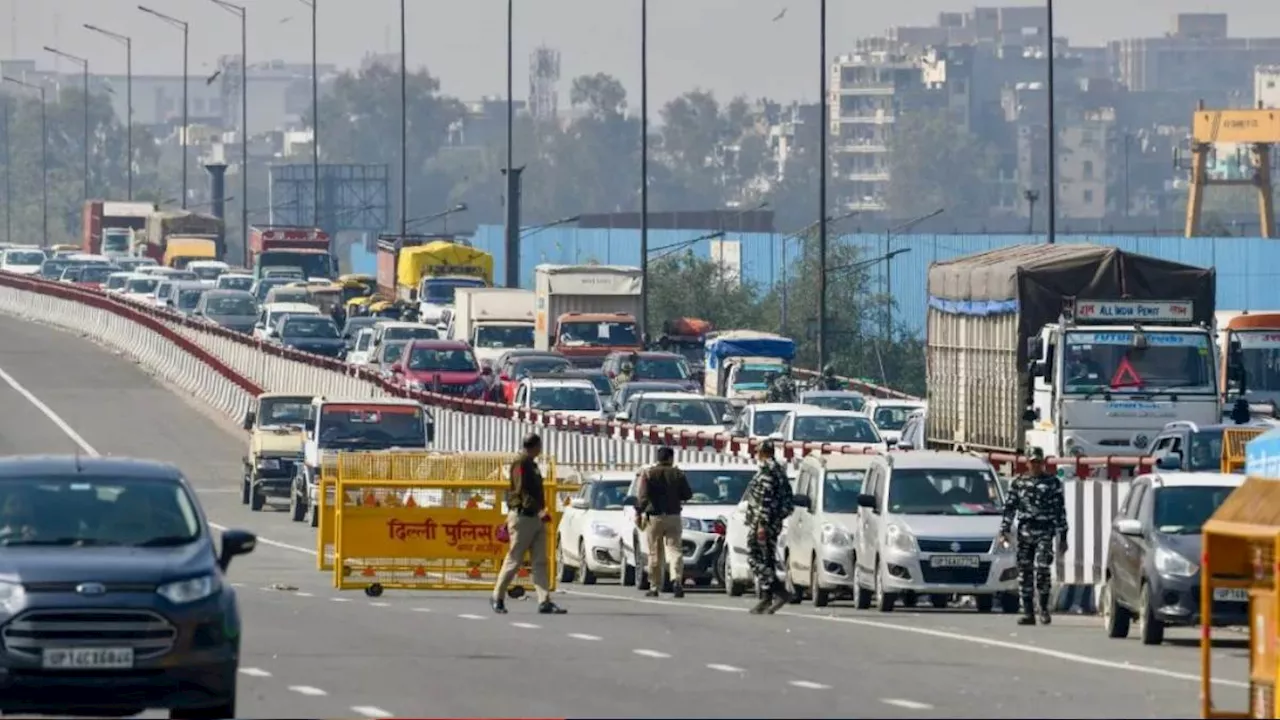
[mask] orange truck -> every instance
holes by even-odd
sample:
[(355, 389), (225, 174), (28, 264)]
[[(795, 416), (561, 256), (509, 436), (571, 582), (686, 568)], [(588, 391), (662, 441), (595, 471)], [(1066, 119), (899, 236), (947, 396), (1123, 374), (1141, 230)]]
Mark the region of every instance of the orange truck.
[(1217, 315), (1221, 359), (1222, 387), (1227, 388), (1225, 400), (1228, 408), (1242, 390), (1253, 414), (1274, 416), (1280, 405), (1280, 312), (1242, 312), (1220, 311)]
[(157, 210), (154, 204), (145, 202), (125, 202), (101, 200), (89, 200), (84, 203), (81, 250), (85, 253), (106, 255), (113, 258), (130, 256), (134, 253), (135, 233), (142, 233), (147, 227), (148, 218)]

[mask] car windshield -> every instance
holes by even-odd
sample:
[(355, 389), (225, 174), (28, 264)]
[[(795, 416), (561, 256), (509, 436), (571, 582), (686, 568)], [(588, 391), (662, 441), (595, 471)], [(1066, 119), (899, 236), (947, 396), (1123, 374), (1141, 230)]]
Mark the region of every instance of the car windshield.
[(729, 416), (731, 420), (735, 418), (736, 414), (734, 410), (727, 400), (723, 398), (706, 397), (705, 400), (711, 407), (713, 413), (720, 422), (724, 422), (725, 417)]
[(223, 275), (218, 278), (216, 286), (219, 289), (246, 291), (250, 290), (253, 285), (253, 278), (249, 276), (231, 276)]
[(173, 285), (172, 281), (164, 280), (158, 280), (154, 291), (154, 295), (159, 298), (166, 298), (169, 294)]
[(380, 349), (381, 354), (380, 359), (381, 364), (390, 365), (398, 362), (405, 348), (409, 344), (405, 341), (398, 341), (396, 342), (383, 343)]
[(824, 477), (824, 481), (822, 511), (830, 513), (846, 513), (850, 514), (858, 512), (858, 499), (866, 473), (861, 470), (827, 471)]
[(310, 397), (267, 397), (260, 401), (257, 419), (258, 424), (263, 426), (282, 425), (294, 425), (301, 426), (310, 418), (312, 411), (312, 402)]
[(1231, 486), (1175, 486), (1155, 489), (1153, 509), (1153, 525), (1159, 532), (1167, 534), (1200, 534), (1205, 523), (1223, 503), (1235, 488)]
[(926, 469), (902, 468), (893, 470), (889, 484), (888, 509), (890, 513), (914, 515), (1000, 515), (1003, 505), (1000, 487), (994, 474), (986, 470), (966, 469)]
[(452, 305), (455, 300), (456, 289), (461, 288), (485, 287), (485, 283), (478, 279), (453, 278), (449, 279), (437, 279), (429, 280), (424, 283), (424, 300), (428, 303), (438, 305)]
[(640, 399), (635, 416), (630, 420), (640, 424), (667, 425), (720, 425), (720, 419), (714, 416), (711, 406), (700, 398), (692, 397), (688, 399), (652, 400)]
[(425, 413), (420, 407), (406, 405), (348, 404), (334, 404), (322, 406), (319, 422), (319, 443), (323, 448), (368, 449), (399, 447), (425, 448), (426, 444)]
[(862, 395), (848, 395), (812, 396), (803, 398), (802, 403), (822, 408), (834, 410), (860, 412), (865, 408), (866, 400)]
[(470, 372), (478, 369), (477, 363), (473, 354), (470, 349), (444, 349), (418, 346), (412, 349), (407, 364), (409, 370), (416, 371)]
[(481, 326), (476, 329), (473, 345), (476, 348), (531, 348), (534, 344), (534, 328), (530, 326)]
[(288, 279), (274, 278), (265, 278), (259, 281), (255, 285), (254, 293), (259, 303), (264, 302), (271, 290), (286, 285), (292, 281)]
[(74, 265), (64, 269), (61, 279), (67, 281), (78, 281), (84, 269), (84, 266)]
[(603, 322), (568, 322), (559, 324), (560, 341), (566, 345), (639, 346), (635, 322), (605, 321)]
[(38, 251), (16, 250), (10, 250), (5, 253), (4, 258), (5, 264), (17, 266), (41, 266), (45, 261), (45, 257), (43, 253)]
[(753, 426), (749, 434), (756, 436), (766, 436), (775, 432), (782, 421), (790, 411), (784, 410), (772, 410), (770, 411), (758, 411), (754, 413)]
[(1201, 430), (1190, 434), (1190, 448), (1189, 469), (1193, 471), (1207, 471), (1218, 472), (1222, 465), (1222, 454), (1223, 430)]
[(128, 276), (116, 274), (108, 277), (105, 284), (106, 289), (111, 290), (119, 289), (124, 287), (128, 280)]
[(178, 292), (176, 302), (178, 308), (184, 310), (192, 310), (198, 305), (199, 301), (205, 290), (199, 289), (180, 289)]
[(1208, 334), (1198, 333), (1142, 333), (1146, 347), (1138, 347), (1137, 332), (1068, 332), (1066, 340), (1064, 362), (1064, 393), (1069, 394), (1088, 394), (1122, 391), (1191, 394), (1214, 394), (1216, 386)]
[(338, 338), (338, 331), (331, 320), (321, 317), (298, 317), (285, 320), (280, 335), (285, 338), (299, 338), (334, 339)]
[(439, 339), (438, 331), (434, 328), (426, 326), (398, 326), (385, 329), (383, 336), (383, 341), (406, 340), (415, 340), (419, 339), (428, 340)]
[(180, 482), (175, 480), (137, 479), (119, 479), (111, 477), (76, 476), (65, 478), (49, 477), (9, 479), (0, 484), (0, 546), (62, 546), (73, 547), (114, 545), (150, 547), (168, 547), (191, 543), (201, 536), (201, 522), (194, 503)]
[(683, 358), (669, 357), (641, 357), (635, 362), (633, 377), (640, 379), (655, 380), (684, 380), (690, 377), (690, 370)]
[(831, 416), (796, 416), (792, 432), (793, 440), (803, 442), (815, 442), (880, 443), (882, 439), (869, 419), (861, 417)]
[(612, 392), (612, 384), (609, 378), (602, 374), (590, 374), (585, 377), (591, 381), (598, 394), (603, 395), (610, 395)]
[(599, 480), (591, 483), (587, 490), (589, 507), (594, 510), (621, 510), (630, 484), (630, 480)]
[(540, 373), (551, 372), (572, 367), (570, 361), (564, 358), (556, 357), (547, 357), (543, 358), (531, 358), (516, 362), (513, 379), (519, 379), (527, 376), (532, 373)]
[(903, 428), (911, 413), (919, 408), (912, 406), (883, 406), (876, 409), (872, 418), (875, 424), (880, 430), (897, 431)]
[(692, 498), (685, 504), (694, 505), (737, 505), (742, 499), (748, 485), (755, 473), (755, 469), (748, 467), (742, 470), (734, 469), (710, 470), (686, 470), (685, 472), (692, 491)]
[(545, 411), (598, 411), (600, 407), (598, 394), (593, 387), (560, 385), (556, 386), (533, 387), (530, 403), (532, 408)]
[(117, 268), (109, 266), (93, 265), (82, 268), (79, 278), (79, 282), (104, 283), (111, 274), (117, 271)]
[(198, 266), (189, 268), (200, 280), (215, 280), (226, 271), (224, 268), (213, 266)]
[(154, 292), (159, 284), (159, 280), (152, 277), (136, 278), (129, 280), (126, 286), (126, 292), (137, 294), (150, 294)]
[(249, 316), (257, 313), (257, 306), (252, 297), (244, 296), (215, 296), (209, 298), (206, 304), (206, 314), (222, 316)]
[(60, 279), (63, 272), (69, 265), (66, 261), (59, 261), (47, 260), (41, 265), (40, 274), (44, 279), (55, 280)]

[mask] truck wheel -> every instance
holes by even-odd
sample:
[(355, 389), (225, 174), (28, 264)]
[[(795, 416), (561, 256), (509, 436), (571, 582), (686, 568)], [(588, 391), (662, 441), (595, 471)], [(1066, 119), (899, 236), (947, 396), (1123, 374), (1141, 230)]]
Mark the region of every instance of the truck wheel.
[(301, 522), (305, 519), (306, 513), (306, 506), (299, 497), (296, 488), (290, 491), (290, 513), (292, 521), (297, 522)]
[(241, 491), (241, 500), (242, 504), (249, 504), (251, 500), (251, 479), (247, 470), (242, 474)]
[(254, 512), (259, 512), (263, 509), (265, 502), (265, 497), (260, 489), (255, 486), (250, 486), (250, 509)]

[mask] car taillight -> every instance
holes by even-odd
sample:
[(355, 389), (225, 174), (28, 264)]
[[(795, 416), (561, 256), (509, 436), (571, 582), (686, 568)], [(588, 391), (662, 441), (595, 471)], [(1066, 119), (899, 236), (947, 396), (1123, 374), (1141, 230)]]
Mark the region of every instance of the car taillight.
[(718, 535), (722, 536), (726, 534), (726, 526), (724, 522), (720, 520), (716, 520), (713, 524), (713, 532)]

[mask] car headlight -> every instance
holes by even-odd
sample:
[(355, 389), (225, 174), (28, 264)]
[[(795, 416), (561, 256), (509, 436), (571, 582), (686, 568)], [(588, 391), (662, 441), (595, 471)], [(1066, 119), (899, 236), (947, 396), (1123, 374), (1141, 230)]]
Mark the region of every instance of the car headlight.
[(613, 528), (606, 524), (600, 523), (592, 523), (590, 529), (592, 534), (601, 538), (613, 538), (617, 537), (617, 533)]
[(996, 554), (1012, 554), (1016, 549), (1016, 543), (1011, 540), (1006, 543), (1003, 537), (998, 537), (992, 541), (991, 553)]
[(695, 531), (699, 532), (703, 531), (703, 525), (701, 520), (696, 518), (682, 518), (682, 525), (685, 530)]
[(270, 470), (278, 470), (280, 467), (280, 460), (273, 458), (260, 458), (257, 462), (257, 466), (259, 469)]
[(1155, 565), (1158, 572), (1163, 575), (1170, 575), (1188, 577), (1195, 575), (1199, 569), (1197, 565), (1178, 553), (1162, 548), (1157, 548), (1154, 557)]
[(219, 586), (218, 582), (212, 574), (169, 583), (157, 587), (157, 593), (174, 604), (187, 604), (208, 598), (218, 590)]
[(886, 539), (889, 546), (900, 551), (913, 553), (919, 551), (916, 540), (912, 534), (905, 528), (896, 524), (889, 524), (886, 529)]
[(821, 531), (821, 540), (823, 545), (839, 548), (844, 548), (851, 547), (853, 543), (852, 535), (844, 528), (831, 524), (823, 524)]
[(21, 584), (0, 581), (0, 608), (9, 613), (14, 613), (22, 603), (25, 597), (25, 591)]

